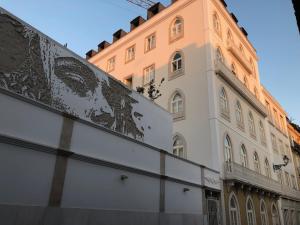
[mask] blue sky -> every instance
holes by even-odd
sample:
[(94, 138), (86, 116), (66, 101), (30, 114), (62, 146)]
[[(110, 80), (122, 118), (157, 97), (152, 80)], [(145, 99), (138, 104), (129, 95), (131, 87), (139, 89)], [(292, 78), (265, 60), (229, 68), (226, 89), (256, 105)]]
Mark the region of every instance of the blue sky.
[[(300, 123), (300, 105), (298, 91), (300, 80), (300, 73), (298, 67), (300, 64), (300, 36), (296, 25), (296, 21), (291, 0), (226, 0), (228, 7), (237, 16), (240, 25), (245, 27), (249, 34), (249, 38), (256, 49), (260, 60), (259, 65), (261, 81), (272, 94), (281, 104), (289, 115), (295, 122)], [(97, 47), (98, 43), (105, 39), (110, 41), (113, 33), (120, 28), (127, 30), (129, 29), (129, 22), (138, 15), (145, 15), (145, 10), (130, 4), (123, 0), (47, 0), (0, 0), (0, 6), (6, 9), (62, 44), (67, 43), (69, 48), (83, 57), (88, 50)], [(168, 4), (170, 0), (162, 0), (161, 3)]]

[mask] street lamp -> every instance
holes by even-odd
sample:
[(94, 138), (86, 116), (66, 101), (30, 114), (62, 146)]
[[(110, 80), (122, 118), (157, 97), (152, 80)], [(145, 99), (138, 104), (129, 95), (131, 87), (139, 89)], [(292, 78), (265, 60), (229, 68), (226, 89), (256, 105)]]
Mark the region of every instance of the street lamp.
[(285, 163), (281, 164), (276, 164), (278, 165), (273, 164), (273, 169), (274, 171), (279, 170), (284, 166), (284, 167), (288, 165), (286, 164), (288, 164), (290, 159), (286, 156), (288, 155), (284, 155), (283, 158), (283, 162)]

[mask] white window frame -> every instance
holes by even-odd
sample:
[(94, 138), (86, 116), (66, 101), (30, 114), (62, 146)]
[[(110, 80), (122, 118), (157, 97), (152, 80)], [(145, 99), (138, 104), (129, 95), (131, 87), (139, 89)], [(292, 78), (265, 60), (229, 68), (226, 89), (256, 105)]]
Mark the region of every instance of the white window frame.
[(246, 148), (244, 144), (242, 144), (240, 148), (241, 166), (242, 164), (242, 166), (247, 168), (248, 166), (248, 161), (247, 152)]
[(224, 87), (221, 87), (220, 94), (219, 93), (220, 103), (220, 109), (221, 115), (225, 116), (226, 119), (230, 119), (229, 107), (229, 103), (228, 98), (226, 91)]
[[(239, 225), (241, 224), (240, 215), (240, 211), (238, 201), (234, 193), (232, 192), (229, 197), (229, 202), (228, 200), (229, 208), (229, 213), (230, 225)], [(235, 207), (232, 207), (231, 202), (233, 200), (235, 204)]]
[(253, 159), (254, 171), (258, 173), (261, 173), (260, 166), (260, 162), (259, 157), (257, 152), (255, 151), (253, 154)]
[(239, 101), (237, 101), (235, 107), (236, 116), (236, 120), (238, 127), (244, 129), (244, 120), (242, 107)]
[(128, 48), (126, 50), (125, 62), (127, 63), (135, 59), (135, 45), (133, 45)]
[(157, 34), (154, 33), (150, 34), (150, 35), (146, 37), (145, 42), (145, 52), (148, 52), (152, 50), (156, 47), (156, 35)]
[(261, 225), (269, 225), (268, 218), (268, 214), (265, 202), (263, 199), (261, 199), (260, 204), (260, 209), (261, 221)]
[(269, 178), (271, 178), (271, 170), (269, 162), (270, 161), (266, 158), (264, 162), (265, 172), (266, 176)]
[[(176, 17), (172, 22), (170, 29), (170, 40), (173, 41), (178, 39), (183, 36), (184, 32), (184, 22), (182, 18), (180, 17)], [(179, 21), (179, 23), (176, 22)]]
[(144, 69), (143, 82), (144, 85), (148, 85), (151, 81), (152, 80), (156, 81), (155, 80), (155, 65), (153, 64), (149, 66)]
[[(256, 221), (255, 210), (253, 202), (250, 196), (248, 196), (246, 203), (246, 207), (247, 221), (248, 225), (256, 225)], [(251, 209), (248, 208), (248, 203), (250, 203), (251, 207)]]
[(107, 72), (111, 72), (111, 71), (115, 70), (116, 58), (116, 56), (112, 56), (114, 57), (109, 58), (107, 62)]
[(255, 122), (254, 119), (252, 112), (250, 111), (248, 114), (249, 130), (251, 136), (255, 138), (256, 136)]
[[(177, 52), (173, 55), (171, 63), (171, 72), (173, 73), (177, 73), (182, 71), (183, 67), (183, 57), (181, 52)], [(176, 59), (175, 58), (178, 54), (180, 57)], [(175, 70), (174, 68), (175, 65)]]
[[(173, 154), (177, 156), (182, 158), (186, 158), (187, 154), (186, 151), (186, 147), (185, 142), (182, 136), (177, 134), (176, 134), (173, 139)], [(179, 141), (179, 144), (175, 145), (176, 141), (178, 143)]]

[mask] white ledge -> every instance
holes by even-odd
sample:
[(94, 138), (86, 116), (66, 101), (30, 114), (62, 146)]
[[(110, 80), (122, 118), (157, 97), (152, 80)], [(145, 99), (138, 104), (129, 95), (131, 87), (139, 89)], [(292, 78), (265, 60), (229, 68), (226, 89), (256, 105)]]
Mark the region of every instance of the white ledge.
[(267, 111), (264, 105), (251, 93), (249, 89), (245, 87), (242, 83), (232, 72), (228, 67), (218, 60), (217, 60), (215, 64), (216, 75), (217, 74), (221, 77), (235, 90), (251, 105), (264, 117), (267, 117)]

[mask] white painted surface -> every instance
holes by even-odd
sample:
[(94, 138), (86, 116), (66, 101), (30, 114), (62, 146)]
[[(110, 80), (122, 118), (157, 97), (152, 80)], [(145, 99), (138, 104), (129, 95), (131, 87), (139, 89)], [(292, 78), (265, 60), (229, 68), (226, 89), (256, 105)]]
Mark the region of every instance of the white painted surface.
[(47, 206), (49, 198), (50, 189), (52, 181), (52, 175), (54, 170), (55, 160), (55, 155), (51, 155), (46, 153), (31, 150), (11, 145), (0, 143), (0, 204), (6, 204), (29, 205)]

